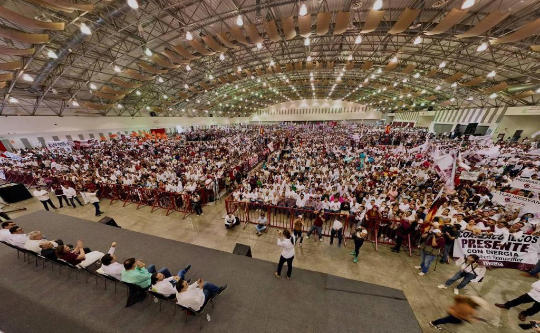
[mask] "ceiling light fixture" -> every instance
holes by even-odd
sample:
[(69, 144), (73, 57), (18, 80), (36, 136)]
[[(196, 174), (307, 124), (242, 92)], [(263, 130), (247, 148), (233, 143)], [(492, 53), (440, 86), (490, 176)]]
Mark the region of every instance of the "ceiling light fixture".
[(191, 68), (189, 64), (188, 63), (185, 67), (186, 71), (191, 71)]
[(115, 65), (114, 67), (114, 71), (118, 73), (121, 72), (121, 68), (119, 66)]
[(81, 23), (80, 28), (81, 33), (85, 35), (91, 35), (92, 33), (91, 29), (84, 23)]
[(373, 4), (373, 10), (381, 10), (383, 6), (383, 1), (381, 0), (375, 0)]
[(422, 38), (421, 36), (417, 36), (413, 42), (414, 45), (418, 45), (418, 44), (422, 43)]
[(489, 96), (490, 99), (494, 99), (498, 97), (497, 93), (493, 93), (490, 95)]
[(22, 75), (22, 79), (25, 81), (29, 82), (33, 82), (34, 80), (34, 78), (30, 75), (25, 73), (25, 74)]
[(261, 50), (263, 46), (261, 42), (260, 42), (256, 44), (257, 49)]
[(158, 79), (157, 79), (159, 83), (163, 83), (164, 81), (162, 77), (158, 77)]
[(10, 103), (14, 103), (12, 104), (18, 103), (18, 99), (17, 99), (14, 97), (9, 97), (8, 102)]
[(477, 52), (481, 52), (485, 51), (488, 47), (488, 43), (486, 42), (484, 42), (480, 44), (477, 48)]
[(191, 32), (189, 31), (187, 31), (186, 34), (186, 39), (190, 41), (193, 40), (193, 36)]
[(120, 109), (124, 108), (123, 107), (123, 105), (121, 104), (117, 104), (117, 108)]
[(358, 35), (355, 40), (355, 44), (360, 44), (362, 41), (362, 35)]
[(137, 96), (141, 96), (141, 92), (138, 90), (136, 90), (136, 94)]
[(420, 77), (420, 73), (416, 73), (412, 76), (415, 78), (419, 78)]
[(219, 58), (221, 61), (225, 60), (225, 56), (222, 52), (219, 57)]
[(397, 56), (395, 56), (390, 59), (390, 63), (397, 63), (398, 61), (398, 60)]
[(476, 0), (464, 0), (461, 7), (462, 10), (467, 9), (475, 5)]
[(308, 37), (307, 36), (304, 40), (304, 44), (305, 46), (309, 46), (310, 44), (310, 38)]
[(243, 20), (241, 15), (238, 15), (236, 21), (237, 26), (241, 26), (239, 27), (243, 26)]
[(189, 89), (189, 85), (186, 83), (185, 82), (184, 87), (185, 89)]
[(127, 2), (128, 6), (132, 8), (133, 9), (137, 9), (139, 8), (139, 4), (138, 4), (137, 0), (127, 0)]
[(72, 106), (77, 107), (79, 107), (80, 106), (78, 102), (76, 101), (78, 100), (74, 100), (71, 102)]
[(299, 16), (305, 16), (307, 13), (307, 7), (305, 3), (303, 3), (300, 7), (299, 12)]
[(442, 61), (439, 65), (439, 68), (445, 68), (447, 64), (447, 62), (446, 61)]
[(97, 89), (97, 87), (94, 83), (90, 83), (89, 86), (90, 89), (95, 90)]
[(57, 54), (53, 51), (52, 50), (48, 50), (47, 52), (47, 56), (52, 59), (56, 59), (58, 58)]
[(312, 59), (311, 55), (309, 55), (306, 60), (309, 62), (313, 60)]
[(490, 71), (486, 76), (489, 78), (492, 78), (496, 76), (496, 72), (494, 70)]
[(148, 57), (152, 56), (153, 53), (152, 52), (149, 48), (146, 47), (144, 51), (145, 55), (150, 56)]

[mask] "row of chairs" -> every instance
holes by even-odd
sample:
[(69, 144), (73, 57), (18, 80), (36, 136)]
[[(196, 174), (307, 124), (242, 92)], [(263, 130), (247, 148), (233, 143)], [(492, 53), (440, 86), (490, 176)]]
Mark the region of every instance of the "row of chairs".
[[(52, 260), (34, 252), (5, 242), (0, 242), (7, 246), (16, 250), (18, 259), (22, 255), (24, 261), (28, 263), (34, 262), (35, 266), (38, 267), (41, 260), (43, 270), (48, 262), (53, 272), (56, 265), (61, 272), (62, 267), (66, 267), (68, 272), (75, 272), (75, 278), (78, 279), (79, 272), (84, 272), (95, 278), (97, 287), (100, 279), (104, 282), (104, 289), (107, 290), (107, 281), (111, 281), (114, 285), (115, 295), (117, 292), (117, 284), (125, 285), (127, 292), (127, 296), (126, 307), (142, 301), (148, 296), (152, 296), (154, 303), (159, 303), (159, 311), (162, 312), (162, 304), (168, 304), (174, 307), (174, 316), (179, 308), (185, 313), (185, 323), (190, 316), (199, 317), (200, 321), (200, 328), (202, 328), (202, 319), (205, 314), (206, 318), (210, 322), (210, 315), (208, 311), (208, 303), (214, 308), (215, 300), (218, 295), (211, 298), (202, 308), (197, 311), (187, 307), (182, 306), (176, 303), (176, 298), (172, 299), (158, 293), (145, 289), (133, 284), (124, 282), (106, 274), (100, 268), (95, 270), (90, 268), (102, 265), (99, 260), (91, 265), (84, 267), (80, 265), (73, 265), (61, 259)], [(84, 281), (88, 284), (88, 278)]]

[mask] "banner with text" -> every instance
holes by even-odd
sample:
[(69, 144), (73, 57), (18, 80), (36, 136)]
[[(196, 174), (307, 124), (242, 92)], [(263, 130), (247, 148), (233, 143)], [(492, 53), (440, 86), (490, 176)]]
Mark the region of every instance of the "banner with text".
[(487, 266), (503, 268), (514, 268), (524, 270), (529, 269), (538, 262), (539, 236), (527, 235), (523, 235), (517, 239), (510, 235), (508, 241), (503, 243), (503, 235), (475, 235), (469, 231), (461, 231), (454, 244), (454, 248), (453, 257), (460, 257), (473, 254), (478, 255), (483, 265)]
[(71, 144), (67, 141), (47, 141), (46, 143), (48, 148), (52, 150), (57, 150), (59, 149), (64, 150), (68, 152), (71, 152), (72, 150)]
[(507, 206), (512, 206), (516, 209), (519, 208), (521, 213), (536, 213), (540, 212), (540, 200), (525, 197), (506, 192), (494, 191), (492, 193), (493, 196), (492, 201), (493, 202), (500, 205)]
[(512, 181), (511, 186), (514, 188), (524, 189), (524, 190), (536, 192), (540, 192), (540, 180), (536, 180), (528, 178), (524, 178), (518, 177), (520, 178), (516, 178)]

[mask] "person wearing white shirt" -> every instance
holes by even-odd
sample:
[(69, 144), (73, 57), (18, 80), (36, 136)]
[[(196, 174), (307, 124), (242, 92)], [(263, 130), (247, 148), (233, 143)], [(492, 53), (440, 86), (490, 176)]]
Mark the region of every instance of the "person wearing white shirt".
[(187, 265), (183, 270), (180, 270), (176, 276), (166, 276), (166, 273), (158, 272), (153, 273), (151, 277), (151, 285), (150, 290), (153, 292), (158, 293), (168, 298), (174, 298), (177, 292), (176, 285), (180, 280), (184, 280), (187, 273), (191, 267), (191, 265)]
[(494, 305), (498, 307), (504, 309), (509, 309), (518, 305), (528, 303), (533, 303), (533, 305), (526, 310), (520, 312), (518, 317), (521, 321), (525, 321), (527, 316), (531, 316), (535, 314), (540, 311), (540, 279), (532, 284), (532, 289), (527, 293), (521, 295), (521, 296), (502, 304), (498, 303)]
[(82, 193), (83, 200), (86, 202), (84, 203), (88, 202), (93, 204), (95, 208), (95, 216), (99, 216), (103, 214), (103, 213), (100, 209), (99, 203), (99, 199), (97, 196), (97, 191), (95, 192), (91, 192), (87, 190), (86, 191)]
[(50, 205), (53, 209), (57, 209), (51, 200), (48, 191), (47, 191), (39, 187), (38, 186), (34, 192), (33, 191), (33, 196), (38, 198), (38, 199), (43, 205), (46, 210), (49, 211), (49, 209), (48, 205)]
[[(277, 244), (281, 249), (281, 253), (279, 261), (276, 272), (274, 274), (276, 278), (281, 278), (281, 271), (285, 262), (287, 262), (287, 279), (290, 279), (292, 271), (292, 264), (294, 259), (295, 251), (294, 247), (295, 239), (291, 234), (289, 230), (285, 229), (283, 232), (283, 238), (277, 238)], [(282, 234), (280, 230), (278, 230), (278, 234)]]
[(14, 226), (9, 229), (10, 235), (6, 241), (7, 243), (20, 248), (24, 248), (24, 246), (28, 238), (23, 229), (17, 226)]
[(67, 188), (63, 188), (64, 192), (64, 193), (70, 202), (73, 208), (76, 208), (75, 201), (77, 201), (82, 208), (83, 204), (80, 201), (77, 196), (77, 192), (76, 191), (72, 186), (68, 186)]
[(117, 243), (113, 242), (107, 254), (104, 255), (101, 259), (102, 264), (101, 269), (103, 273), (116, 279), (121, 280), (122, 273), (125, 269), (123, 264), (117, 262), (114, 254), (116, 249)]
[(186, 308), (192, 309), (194, 311), (199, 311), (210, 299), (223, 292), (227, 288), (227, 284), (219, 287), (209, 282), (205, 282), (201, 279), (194, 283), (189, 285), (187, 281), (180, 279), (176, 285), (176, 294), (177, 304)]
[(4, 221), (6, 222), (2, 222), (0, 232), (0, 241), (5, 242), (6, 242), (11, 235), (9, 229), (15, 226), (15, 223), (12, 221)]
[(231, 213), (232, 214), (226, 214), (224, 218), (225, 220), (225, 227), (228, 229), (232, 228), (237, 225), (241, 223), (240, 222), (235, 215)]
[(28, 234), (28, 238), (24, 245), (25, 249), (33, 252), (39, 254), (41, 254), (43, 248), (45, 244), (50, 243), (52, 243), (52, 248), (57, 248), (58, 244), (54, 242), (50, 242), (47, 240), (43, 238), (43, 236), (40, 231), (33, 231)]
[(461, 258), (456, 261), (456, 265), (460, 266), (460, 270), (453, 276), (444, 283), (438, 286), (439, 289), (445, 289), (460, 279), (463, 279), (454, 290), (454, 294), (459, 295), (459, 290), (464, 288), (469, 282), (474, 281), (478, 281), (484, 277), (486, 269), (479, 261), (479, 257), (475, 254), (471, 254), (464, 258)]
[(337, 219), (333, 222), (333, 223), (331, 231), (330, 241), (330, 245), (334, 244), (333, 243), (334, 237), (336, 237), (337, 235), (338, 241), (338, 247), (340, 247), (343, 239), (343, 223)]

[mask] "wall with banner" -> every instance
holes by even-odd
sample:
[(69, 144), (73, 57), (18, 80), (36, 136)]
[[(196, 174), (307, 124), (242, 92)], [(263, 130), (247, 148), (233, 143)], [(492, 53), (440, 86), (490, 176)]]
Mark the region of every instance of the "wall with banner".
[(512, 268), (524, 270), (530, 268), (536, 264), (538, 260), (539, 242), (539, 236), (527, 235), (523, 235), (517, 239), (511, 235), (505, 243), (503, 235), (475, 235), (469, 231), (461, 231), (454, 243), (454, 248), (453, 257), (461, 257), (472, 254), (478, 255), (480, 259), (485, 266), (504, 268)]

